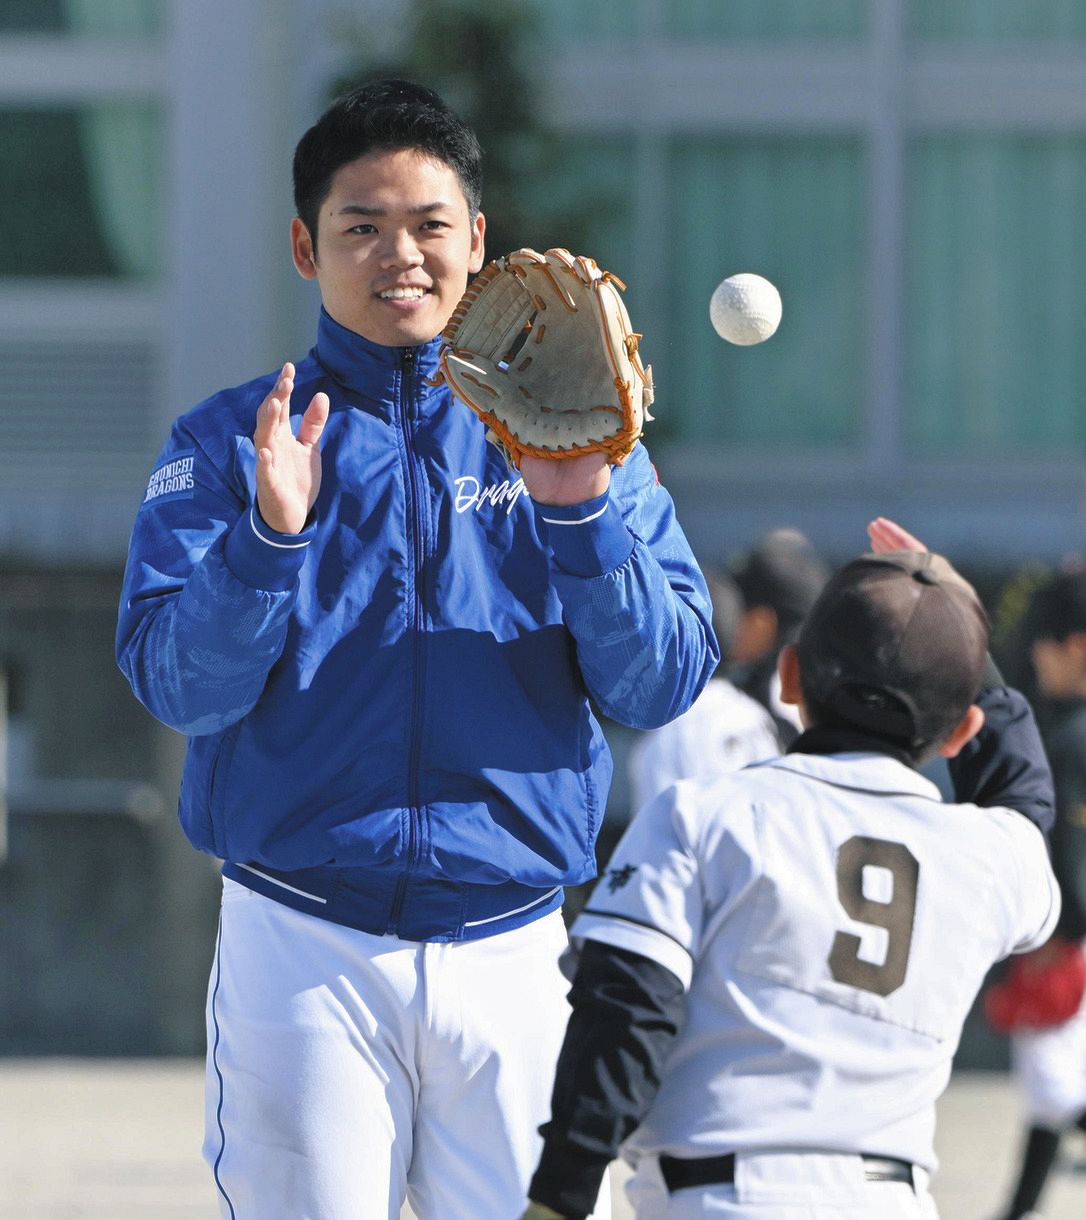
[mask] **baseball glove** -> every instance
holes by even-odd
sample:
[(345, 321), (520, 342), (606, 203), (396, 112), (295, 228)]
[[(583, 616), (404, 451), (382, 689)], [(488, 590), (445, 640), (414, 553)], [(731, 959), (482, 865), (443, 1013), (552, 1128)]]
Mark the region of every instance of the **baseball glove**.
[(503, 451), (510, 466), (519, 468), (523, 454), (556, 460), (600, 450), (615, 466), (624, 462), (641, 434), (653, 396), (651, 369), (643, 366), (637, 350), (641, 336), (633, 332), (620, 292), (626, 285), (587, 257), (574, 257), (565, 249), (552, 249), (543, 254), (523, 248), (486, 265), (471, 283), (442, 333), (438, 377), (488, 425), (488, 438)]
[(984, 997), (984, 1013), (989, 1024), (1000, 1033), (1045, 1029), (1064, 1023), (1077, 1013), (1086, 992), (1086, 957), (1080, 942), (1053, 939), (1039, 949), (1013, 958), (1006, 975), (988, 989)]

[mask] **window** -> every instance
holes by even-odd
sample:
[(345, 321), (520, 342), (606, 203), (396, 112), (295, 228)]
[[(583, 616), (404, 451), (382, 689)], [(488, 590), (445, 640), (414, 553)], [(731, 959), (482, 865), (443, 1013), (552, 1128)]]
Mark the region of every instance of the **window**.
[(161, 125), (157, 108), (147, 103), (40, 109), (23, 108), (0, 110), (0, 228), (19, 237), (0, 248), (0, 276), (137, 279), (155, 275), (159, 265)]
[(743, 38), (780, 40), (800, 38), (859, 38), (865, 32), (868, 0), (736, 0), (650, 0), (639, 4), (626, 0), (551, 0), (536, 7), (547, 35), (560, 38), (635, 38), (646, 32), (661, 33), (678, 38)]
[[(767, 139), (683, 139), (673, 146), (671, 221), (660, 230), (674, 257), (670, 307), (668, 417), (675, 417), (683, 439), (766, 445), (780, 442), (809, 446), (858, 446), (861, 441), (861, 382), (863, 353), (863, 269), (864, 189), (861, 147), (857, 139), (820, 137)], [(720, 279), (739, 272), (757, 272), (774, 282), (783, 294), (784, 314), (779, 332), (763, 347), (739, 348), (724, 343), (712, 331), (708, 317), (708, 300)]]
[(1011, 38), (1086, 38), (1086, 7), (1077, 0), (909, 0), (908, 25), (912, 36), (935, 39), (968, 38), (977, 40)]
[(907, 172), (906, 319), (907, 353), (905, 428), (909, 450), (920, 455), (1012, 458), (1028, 452), (1053, 454), (1077, 447), (1083, 434), (1086, 357), (1081, 338), (1086, 329), (1086, 141), (1078, 136), (969, 135), (919, 137), (911, 147)]
[(159, 28), (161, 0), (4, 0), (0, 7), (0, 32), (62, 34), (69, 33), (99, 35), (157, 34)]
[(574, 38), (629, 38), (637, 36), (639, 23), (638, 14), (630, 0), (593, 0), (589, 4), (583, 0), (536, 0), (535, 15), (542, 33), (549, 38), (563, 39)]
[(866, 7), (864, 0), (772, 0), (666, 0), (667, 31), (674, 36), (685, 38), (760, 39), (781, 40), (799, 38), (855, 38), (863, 35), (866, 25)]

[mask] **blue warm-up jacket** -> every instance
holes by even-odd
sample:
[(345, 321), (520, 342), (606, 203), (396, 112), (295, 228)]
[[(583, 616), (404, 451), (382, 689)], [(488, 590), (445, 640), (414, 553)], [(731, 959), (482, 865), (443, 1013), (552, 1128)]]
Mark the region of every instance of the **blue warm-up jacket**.
[(498, 931), (559, 905), (563, 886), (588, 880), (594, 873), (594, 843), (611, 775), (610, 755), (588, 700), (623, 724), (646, 729), (675, 718), (695, 699), (718, 662), (707, 588), (642, 446), (614, 473), (608, 495), (568, 509), (533, 504), (469, 410), (429, 380), (437, 370), (437, 342), (408, 350), (373, 345), (322, 314), (317, 346), (297, 367), (292, 409), (294, 425), (316, 391), (328, 392), (332, 410), (321, 442), (323, 478), (317, 503), (302, 535), (277, 535), (255, 510), (254, 417), (276, 374), (215, 395), (177, 421), (153, 471), (136, 520), (124, 582), (117, 639), (118, 661), (140, 700), (157, 718), (190, 737), (179, 804), (182, 826), (195, 847), (225, 860), (227, 874), (290, 905), (354, 926), (419, 939), (452, 939)]

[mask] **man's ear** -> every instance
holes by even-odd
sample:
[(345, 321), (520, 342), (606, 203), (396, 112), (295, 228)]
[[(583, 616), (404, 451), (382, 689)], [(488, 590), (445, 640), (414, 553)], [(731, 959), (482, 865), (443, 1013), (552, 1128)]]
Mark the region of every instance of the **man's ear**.
[(802, 691), (797, 646), (791, 642), (782, 649), (778, 658), (778, 674), (780, 679), (781, 687), (779, 696), (782, 703), (789, 705), (799, 705), (802, 700)]
[(313, 244), (308, 228), (298, 216), (292, 220), (290, 232), (293, 262), (298, 272), (305, 279), (313, 279), (317, 277), (318, 272)]
[(483, 267), (485, 260), (485, 216), (480, 212), (476, 216), (471, 229), (471, 242), (468, 267), (469, 273), (476, 273)]
[(956, 757), (964, 746), (980, 731), (985, 721), (985, 715), (982, 709), (974, 704), (969, 707), (959, 724), (939, 748), (938, 755), (949, 759)]

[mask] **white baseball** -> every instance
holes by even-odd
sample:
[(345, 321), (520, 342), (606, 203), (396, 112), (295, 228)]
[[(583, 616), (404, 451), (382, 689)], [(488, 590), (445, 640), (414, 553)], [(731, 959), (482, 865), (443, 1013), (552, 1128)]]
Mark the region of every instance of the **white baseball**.
[(709, 312), (713, 327), (722, 338), (734, 344), (749, 345), (760, 343), (772, 336), (779, 326), (782, 315), (782, 301), (777, 288), (767, 279), (752, 273), (740, 273), (727, 278), (718, 285), (711, 298)]

